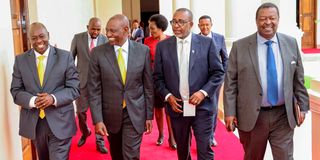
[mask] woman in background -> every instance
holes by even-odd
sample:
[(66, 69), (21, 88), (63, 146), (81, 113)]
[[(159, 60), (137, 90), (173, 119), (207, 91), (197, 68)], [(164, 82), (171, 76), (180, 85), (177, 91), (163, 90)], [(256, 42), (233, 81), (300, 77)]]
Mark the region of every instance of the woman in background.
[[(147, 45), (150, 49), (152, 67), (154, 67), (154, 60), (155, 56), (156, 46), (158, 42), (165, 39), (169, 37), (169, 36), (164, 34), (163, 32), (167, 29), (168, 23), (167, 19), (162, 15), (160, 14), (156, 14), (152, 16), (151, 16), (149, 20), (149, 28), (151, 36), (147, 38), (145, 38), (144, 44)], [(156, 144), (157, 145), (159, 146), (163, 144), (164, 138), (163, 130), (164, 112), (164, 102), (155, 91), (155, 99), (154, 104), (155, 112), (155, 116), (158, 128), (159, 134)], [(171, 125), (170, 116), (166, 115), (167, 124), (168, 128), (169, 136), (168, 142), (171, 149), (176, 149), (177, 147), (176, 143), (174, 139), (172, 130)]]

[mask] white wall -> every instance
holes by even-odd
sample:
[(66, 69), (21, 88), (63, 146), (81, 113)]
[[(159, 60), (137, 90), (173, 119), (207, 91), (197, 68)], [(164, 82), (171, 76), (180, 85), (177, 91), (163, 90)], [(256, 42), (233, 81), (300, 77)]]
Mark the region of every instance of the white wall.
[(0, 63), (0, 124), (0, 142), (2, 143), (0, 146), (0, 159), (13, 160), (18, 160), (22, 159), (21, 138), (18, 134), (19, 110), (18, 106), (14, 105), (10, 92), (11, 75), (13, 66), (14, 58), (14, 54), (13, 39), (11, 22), (10, 1), (6, 0), (1, 2), (0, 9), (0, 17), (1, 21), (0, 30), (0, 56), (1, 54)]
[[(102, 33), (105, 33), (105, 30), (106, 24), (110, 17), (111, 17), (116, 14), (121, 14), (122, 12), (122, 1), (120, 0), (95, 0), (95, 16), (99, 17), (101, 19), (102, 23)], [(87, 0), (82, 0), (85, 1)]]
[(93, 1), (83, 0), (53, 0), (55, 1), (49, 0), (32, 0), (37, 2), (35, 3), (29, 2), (29, 6), (34, 6), (29, 8), (31, 14), (30, 17), (30, 24), (35, 21), (38, 21), (44, 24), (47, 28), (50, 34), (50, 42), (51, 44), (63, 49), (70, 50), (71, 41), (75, 33), (86, 31), (86, 26), (90, 18), (94, 16), (93, 5)]

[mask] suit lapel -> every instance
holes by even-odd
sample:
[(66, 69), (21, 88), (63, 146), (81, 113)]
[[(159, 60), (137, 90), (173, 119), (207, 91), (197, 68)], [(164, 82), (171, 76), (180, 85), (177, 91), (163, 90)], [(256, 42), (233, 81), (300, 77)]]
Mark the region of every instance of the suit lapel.
[(89, 60), (90, 58), (90, 53), (88, 43), (88, 37), (89, 39), (88, 34), (89, 33), (85, 32), (82, 37), (83, 46), (84, 46), (86, 52), (84, 53), (86, 53), (85, 55)]
[(128, 39), (129, 45), (128, 49), (129, 47), (128, 57), (126, 77), (125, 86), (127, 85), (128, 80), (131, 76), (131, 74), (130, 74), (132, 69), (133, 69), (135, 65), (134, 63), (136, 62), (135, 59), (135, 55), (137, 54), (135, 49), (134, 49), (135, 47), (133, 43), (129, 40)]
[[(290, 63), (291, 58), (287, 57), (290, 54), (288, 54), (290, 51), (289, 45), (287, 45), (286, 40), (284, 40), (282, 36), (279, 34), (277, 34), (278, 41), (279, 45), (280, 53), (282, 61), (283, 67), (283, 73), (290, 73), (290, 68), (287, 67), (289, 66), (285, 64), (290, 64), (291, 62)], [(283, 79), (285, 83), (287, 80), (287, 78), (289, 74), (283, 74)]]
[(40, 82), (37, 70), (36, 60), (34, 51), (33, 48), (30, 52), (29, 50), (28, 57), (28, 65), (33, 75), (33, 76), (37, 83), (37, 85), (39, 88), (40, 89), (41, 89)]
[(167, 53), (170, 54), (167, 56), (172, 57), (169, 59), (171, 59), (174, 66), (175, 72), (176, 70), (177, 75), (179, 75), (179, 67), (178, 60), (177, 45), (177, 40), (175, 36), (171, 36), (173, 37), (170, 37), (170, 43), (169, 41), (168, 51), (171, 51)]
[(191, 73), (191, 70), (194, 65), (197, 58), (197, 55), (199, 51), (200, 47), (199, 39), (193, 34), (192, 33), (191, 44), (190, 52), (189, 63), (189, 73)]
[(48, 78), (53, 68), (55, 63), (56, 63), (56, 48), (55, 48), (51, 46), (50, 47), (50, 51), (48, 56), (47, 63), (45, 70), (43, 84), (43, 86), (45, 86), (47, 81), (49, 78)]
[(252, 36), (251, 34), (250, 41), (248, 47), (250, 57), (251, 61), (253, 64), (256, 76), (259, 82), (260, 86), (262, 86), (261, 81), (260, 73), (259, 68), (257, 52), (258, 51), (257, 48), (257, 34), (253, 34)]
[(115, 75), (117, 76), (119, 81), (122, 82), (122, 79), (120, 71), (117, 60), (116, 54), (114, 50), (114, 47), (110, 45), (109, 44), (108, 42), (105, 46), (105, 51), (106, 49), (105, 55), (108, 61), (111, 65), (112, 69), (113, 70)]

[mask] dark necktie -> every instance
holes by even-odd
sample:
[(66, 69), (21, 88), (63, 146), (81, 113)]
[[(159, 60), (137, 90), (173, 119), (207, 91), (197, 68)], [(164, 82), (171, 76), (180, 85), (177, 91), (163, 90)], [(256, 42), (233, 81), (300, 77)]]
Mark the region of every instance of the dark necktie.
[(267, 45), (267, 99), (269, 103), (273, 106), (277, 104), (278, 100), (278, 91), (277, 74), (276, 65), (275, 61), (274, 54), (272, 47), (272, 43), (274, 43), (270, 40), (264, 43)]

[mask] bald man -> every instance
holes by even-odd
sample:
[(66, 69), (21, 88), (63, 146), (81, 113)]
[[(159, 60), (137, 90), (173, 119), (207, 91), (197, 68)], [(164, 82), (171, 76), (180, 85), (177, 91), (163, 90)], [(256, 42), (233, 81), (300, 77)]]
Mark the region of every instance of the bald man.
[(129, 22), (126, 16), (118, 14), (110, 18), (106, 27), (106, 31), (109, 42), (93, 49), (90, 62), (88, 80), (89, 102), (91, 108), (93, 121), (96, 133), (103, 135), (108, 135), (108, 139), (110, 144), (110, 151), (112, 159), (119, 160), (125, 160), (140, 159), (140, 148), (143, 132), (150, 133), (152, 129), (153, 109), (153, 87), (149, 48), (144, 45), (128, 39), (129, 31)]
[[(82, 135), (78, 142), (78, 148), (85, 144), (87, 137), (91, 135), (91, 132), (86, 122), (87, 118), (87, 114), (86, 113), (88, 109), (89, 105), (88, 99), (87, 82), (87, 78), (91, 51), (94, 47), (107, 43), (107, 37), (100, 33), (101, 31), (101, 19), (94, 17), (89, 20), (87, 27), (87, 31), (74, 35), (71, 46), (71, 52), (74, 59), (78, 58), (77, 59), (77, 68), (79, 72), (80, 82), (80, 97), (76, 100), (77, 112), (78, 119), (80, 131), (81, 131)], [(98, 152), (105, 154), (109, 152), (105, 146), (104, 138), (98, 134), (96, 134), (96, 148)]]
[(20, 55), (16, 56), (12, 77), (11, 90), (10, 90), (15, 103), (21, 107), (20, 115), (19, 134), (24, 137), (31, 139), (36, 148), (39, 160), (65, 160), (69, 159), (69, 154), (71, 142), (71, 138), (76, 132), (76, 126), (73, 102), (79, 95), (79, 83), (78, 73), (74, 64), (74, 60), (69, 52), (49, 45), (49, 33), (44, 25), (38, 22), (36, 22), (30, 25), (29, 38), (33, 48)]

